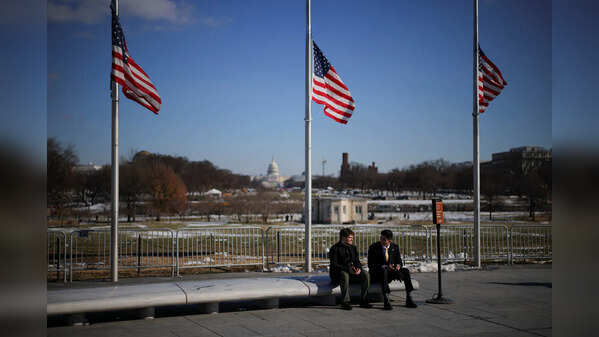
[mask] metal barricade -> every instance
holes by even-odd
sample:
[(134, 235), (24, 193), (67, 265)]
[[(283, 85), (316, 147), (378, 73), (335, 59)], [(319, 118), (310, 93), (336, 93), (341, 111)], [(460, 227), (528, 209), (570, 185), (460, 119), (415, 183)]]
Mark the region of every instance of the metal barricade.
[(511, 264), (514, 260), (535, 259), (552, 259), (552, 227), (549, 225), (512, 225), (509, 230), (510, 262)]
[[(425, 226), (415, 225), (397, 225), (393, 226), (371, 225), (312, 225), (312, 262), (316, 264), (322, 264), (330, 262), (328, 255), (330, 247), (339, 241), (339, 232), (342, 228), (349, 227), (354, 231), (354, 242), (361, 260), (365, 265), (367, 261), (368, 247), (374, 242), (379, 241), (380, 233), (383, 229), (391, 229), (394, 233), (394, 240), (399, 244), (403, 260), (425, 260), (427, 256), (427, 232)], [(305, 260), (304, 249), (305, 227), (301, 226), (292, 226), (270, 227), (265, 232), (267, 243), (266, 259), (268, 267), (272, 264), (303, 264)]]
[[(119, 231), (118, 239), (119, 251), (118, 262), (120, 271), (129, 270), (137, 270), (138, 275), (141, 269), (149, 269), (170, 268), (173, 277), (176, 266), (176, 261), (174, 257), (175, 237), (174, 231), (170, 229), (155, 229), (123, 228)], [(77, 230), (70, 233), (70, 252), (69, 275), (72, 282), (74, 272), (86, 272), (91, 276), (100, 271), (110, 270), (110, 246), (111, 242), (110, 229)]]
[[(446, 261), (457, 262), (461, 261), (465, 263), (472, 260), (474, 256), (474, 232), (473, 225), (460, 224), (441, 225), (440, 233), (441, 237), (440, 239), (441, 257), (442, 261)], [(509, 239), (508, 226), (504, 225), (480, 225), (481, 249), (481, 260), (488, 261), (500, 261), (504, 260), (509, 263)], [(429, 234), (428, 255), (431, 259), (436, 259), (436, 242), (437, 238), (436, 227), (431, 226), (427, 226)]]
[(55, 274), (54, 278), (56, 281), (60, 280), (60, 274), (62, 271), (63, 282), (67, 283), (67, 249), (68, 245), (67, 240), (67, 233), (65, 230), (55, 229), (48, 229), (47, 234), (47, 249), (46, 253), (48, 280)]
[(193, 268), (245, 266), (257, 266), (264, 265), (264, 247), (265, 243), (263, 230), (261, 227), (247, 226), (220, 226), (222, 227), (185, 229), (177, 231), (176, 237), (177, 245), (176, 249), (177, 267), (177, 276), (180, 269)]
[[(180, 269), (245, 266), (259, 266), (270, 269), (271, 265), (283, 264), (298, 265), (304, 264), (304, 226), (273, 226), (264, 231), (260, 226), (225, 226), (192, 228), (175, 231), (168, 229), (120, 228), (119, 233), (119, 271), (137, 271), (138, 276), (142, 269), (170, 269), (171, 275), (179, 274)], [(48, 279), (73, 280), (75, 272), (87, 278), (99, 277), (110, 270), (110, 228), (73, 230), (47, 229), (47, 264)], [(328, 264), (329, 248), (338, 241), (340, 228), (349, 227), (354, 231), (354, 242), (362, 262), (367, 264), (367, 254), (369, 245), (379, 240), (380, 232), (385, 228), (394, 232), (394, 241), (400, 246), (402, 259), (406, 261), (430, 261), (436, 258), (436, 228), (432, 226), (412, 225), (312, 225), (312, 260), (314, 264)], [(538, 259), (552, 259), (552, 226), (531, 224), (511, 225), (498, 224), (494, 225), (481, 225), (481, 260), (486, 261), (504, 261), (511, 263), (515, 260)], [(444, 262), (472, 262), (474, 246), (473, 224), (451, 224), (441, 226), (441, 257)]]

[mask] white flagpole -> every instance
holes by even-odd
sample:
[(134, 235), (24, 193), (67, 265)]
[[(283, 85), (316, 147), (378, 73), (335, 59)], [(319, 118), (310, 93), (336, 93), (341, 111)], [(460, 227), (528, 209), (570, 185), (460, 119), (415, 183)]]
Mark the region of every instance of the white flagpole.
[(311, 246), (311, 224), (312, 220), (311, 216), (312, 202), (311, 198), (312, 184), (311, 161), (311, 119), (312, 65), (312, 47), (311, 24), (311, 0), (307, 0), (307, 24), (306, 47), (306, 63), (305, 76), (306, 82), (305, 127), (305, 205), (304, 210), (305, 232), (305, 265), (304, 269), (307, 273), (312, 271)]
[[(118, 210), (119, 202), (118, 198), (119, 194), (119, 176), (118, 145), (118, 112), (119, 104), (118, 85), (115, 81), (111, 81), (112, 113), (112, 179), (111, 194), (112, 198), (111, 205), (111, 276), (112, 282), (118, 282)], [(115, 14), (118, 15), (118, 0), (112, 0), (112, 3), (115, 9)]]
[(473, 155), (474, 205), (474, 263), (477, 268), (481, 268), (480, 231), (480, 180), (479, 145), (479, 114), (478, 91), (478, 76), (479, 60), (478, 37), (478, 0), (474, 0), (474, 17), (473, 60), (473, 125), (473, 130), (474, 134), (473, 139)]

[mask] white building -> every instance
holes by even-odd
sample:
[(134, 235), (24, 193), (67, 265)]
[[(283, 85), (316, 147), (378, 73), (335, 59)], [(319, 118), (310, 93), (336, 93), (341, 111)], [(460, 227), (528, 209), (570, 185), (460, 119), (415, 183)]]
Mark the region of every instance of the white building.
[(321, 197), (317, 198), (313, 198), (312, 205), (312, 219), (313, 223), (330, 224), (359, 223), (363, 223), (367, 221), (368, 210), (367, 205), (367, 200), (358, 198), (342, 198)]
[(262, 175), (252, 177), (252, 181), (259, 181), (264, 188), (278, 188), (283, 187), (284, 182), (290, 177), (280, 175), (278, 164), (274, 161), (274, 157), (269, 165), (268, 164), (267, 174), (266, 176)]
[(211, 189), (203, 194), (206, 196), (215, 197), (221, 198), (219, 197), (222, 197), (222, 192), (216, 189)]
[(89, 172), (98, 171), (102, 169), (102, 166), (100, 165), (96, 165), (92, 162), (91, 162), (86, 165), (78, 165), (74, 167), (74, 170), (78, 172)]

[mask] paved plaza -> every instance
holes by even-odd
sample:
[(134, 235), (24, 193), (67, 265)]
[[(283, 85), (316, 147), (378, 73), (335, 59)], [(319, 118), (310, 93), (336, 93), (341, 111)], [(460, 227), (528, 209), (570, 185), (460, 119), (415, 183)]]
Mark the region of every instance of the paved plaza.
[[(127, 336), (160, 337), (177, 336), (181, 337), (204, 336), (381, 336), (552, 336), (551, 310), (552, 284), (550, 265), (490, 266), (480, 271), (460, 271), (443, 273), (443, 294), (456, 302), (450, 305), (436, 305), (424, 303), (437, 291), (437, 273), (416, 273), (412, 276), (420, 282), (420, 289), (414, 292), (413, 296), (419, 307), (415, 309), (404, 308), (404, 291), (392, 294), (394, 311), (382, 311), (382, 303), (375, 303), (374, 309), (362, 309), (356, 305), (352, 311), (344, 311), (335, 306), (301, 306), (262, 310), (246, 310), (237, 308), (233, 311), (214, 314), (195, 314), (188, 309), (177, 312), (157, 312), (157, 317), (151, 320), (129, 319), (114, 321), (91, 320), (91, 324), (82, 326), (54, 326), (48, 328), (48, 336)], [(198, 279), (252, 276), (289, 276), (289, 274), (257, 273), (244, 273), (230, 274), (222, 273), (193, 276)], [(124, 279), (122, 283), (141, 282), (160, 282), (161, 279), (147, 279)], [(82, 282), (72, 285), (76, 287), (100, 286), (107, 283), (91, 282)], [(49, 289), (57, 289), (65, 286), (49, 283)]]

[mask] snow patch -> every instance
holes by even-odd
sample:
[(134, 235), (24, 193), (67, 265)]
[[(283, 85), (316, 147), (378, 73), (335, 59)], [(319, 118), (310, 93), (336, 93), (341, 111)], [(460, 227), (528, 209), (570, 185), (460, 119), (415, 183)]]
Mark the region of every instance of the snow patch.
[[(438, 267), (437, 262), (419, 262), (411, 264), (405, 266), (411, 273), (418, 272), (424, 273), (429, 272), (438, 272)], [(441, 269), (444, 272), (453, 272), (457, 270), (468, 270), (472, 268), (463, 264), (452, 263), (450, 264), (442, 264)]]

